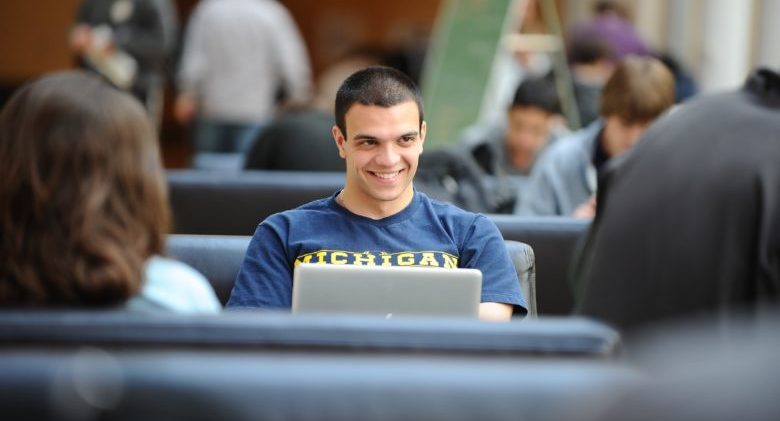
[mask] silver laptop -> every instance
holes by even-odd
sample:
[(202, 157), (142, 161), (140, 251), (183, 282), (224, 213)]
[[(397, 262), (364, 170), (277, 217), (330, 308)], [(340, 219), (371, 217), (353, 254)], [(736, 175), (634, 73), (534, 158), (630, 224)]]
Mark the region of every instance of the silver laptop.
[(316, 264), (299, 264), (294, 270), (292, 297), (292, 314), (313, 313), (334, 313), (378, 315), (386, 318), (410, 316), (432, 316), (477, 318), (480, 300), (482, 277), (481, 271), (474, 269), (455, 269), (412, 267), (395, 267)]

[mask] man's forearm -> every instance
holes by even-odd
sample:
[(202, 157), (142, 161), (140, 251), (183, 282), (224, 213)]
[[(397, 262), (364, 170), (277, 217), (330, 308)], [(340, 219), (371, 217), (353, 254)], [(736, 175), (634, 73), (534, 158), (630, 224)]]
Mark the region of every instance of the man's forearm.
[(507, 304), (490, 302), (488, 302), (479, 304), (479, 319), (482, 321), (510, 321), (512, 314), (512, 306)]

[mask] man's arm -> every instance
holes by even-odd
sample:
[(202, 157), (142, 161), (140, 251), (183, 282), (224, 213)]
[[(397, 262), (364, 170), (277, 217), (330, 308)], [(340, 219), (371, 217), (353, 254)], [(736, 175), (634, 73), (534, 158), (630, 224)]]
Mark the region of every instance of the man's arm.
[(479, 319), (482, 321), (492, 321), (499, 322), (510, 321), (513, 311), (512, 306), (507, 304), (490, 302), (484, 302), (479, 305)]
[(526, 302), (522, 295), (516, 270), (509, 255), (502, 237), (498, 229), (493, 222), (483, 215), (479, 215), (475, 219), (464, 240), (459, 267), (479, 269), (482, 273), (483, 277), (481, 299), (479, 314), (481, 320), (498, 320), (505, 321), (510, 319), (515, 308), (520, 312), (525, 310)]
[(226, 307), (231, 308), (290, 308), (292, 293), (292, 269), (287, 254), (287, 249), (280, 232), (285, 231), (285, 221), (268, 219), (259, 225), (249, 245)]

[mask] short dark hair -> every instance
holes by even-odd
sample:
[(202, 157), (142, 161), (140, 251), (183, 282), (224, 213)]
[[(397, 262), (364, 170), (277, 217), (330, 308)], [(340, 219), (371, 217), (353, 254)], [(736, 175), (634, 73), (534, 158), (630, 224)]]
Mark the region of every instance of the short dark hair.
[(568, 50), (567, 52), (568, 58), (570, 64), (593, 64), (603, 60), (613, 62), (615, 56), (611, 46), (605, 39), (595, 35), (582, 33), (571, 37), (567, 46)]
[(550, 114), (560, 113), (559, 99), (554, 84), (548, 78), (536, 78), (524, 80), (520, 83), (515, 92), (510, 108), (521, 107), (532, 107), (540, 109)]
[(45, 76), (18, 89), (0, 114), (0, 305), (37, 306), (107, 306), (121, 303), (139, 291), (143, 282), (144, 264), (150, 256), (162, 253), (170, 218), (165, 180), (160, 160), (157, 137), (145, 111), (138, 101), (96, 77), (79, 71), (66, 71)]
[(346, 130), (345, 115), (352, 106), (357, 103), (364, 105), (375, 105), (383, 107), (391, 107), (413, 99), (417, 105), (419, 114), (419, 121), (421, 126), (424, 117), (421, 92), (410, 77), (395, 69), (383, 66), (371, 66), (353, 73), (342, 83), (336, 95), (335, 108), (335, 114), (336, 124), (346, 139)]
[(618, 15), (620, 18), (628, 20), (630, 17), (630, 13), (628, 8), (623, 2), (615, 0), (599, 0), (593, 3), (593, 11), (595, 14), (600, 15), (611, 13)]

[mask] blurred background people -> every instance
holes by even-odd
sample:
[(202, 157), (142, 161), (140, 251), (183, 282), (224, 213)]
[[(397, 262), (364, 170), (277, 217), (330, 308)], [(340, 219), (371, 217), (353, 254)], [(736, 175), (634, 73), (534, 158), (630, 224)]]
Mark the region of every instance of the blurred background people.
[(680, 103), (695, 95), (698, 91), (698, 87), (696, 82), (689, 72), (683, 66), (678, 60), (669, 53), (661, 53), (656, 56), (671, 70), (675, 78), (675, 102)]
[(702, 314), (727, 316), (745, 308), (750, 312), (765, 303), (776, 305), (780, 294), (780, 127), (780, 75), (774, 71), (760, 70), (753, 74), (742, 89), (691, 100), (652, 126), (635, 150), (609, 170), (599, 191), (599, 211), (590, 234), (578, 276), (579, 312), (630, 329), (669, 319)]
[[(194, 138), (195, 150), (194, 167), (215, 166), (240, 169), (244, 154), (262, 128), (275, 114), (280, 97), (284, 102), (306, 102), (310, 94), (311, 74), (307, 52), (294, 21), (283, 5), (273, 0), (203, 0), (198, 4), (187, 25), (178, 79), (179, 94), (175, 106), (175, 115), (179, 122), (187, 124), (196, 118)], [(207, 161), (207, 153), (235, 154), (226, 161)]]
[(538, 153), (550, 142), (555, 130), (556, 118), (560, 113), (558, 98), (553, 84), (547, 78), (524, 80), (517, 88), (511, 104), (506, 113), (505, 123), (475, 126), (466, 130), (461, 141), (472, 154), (480, 165), (488, 174), (496, 176), (504, 174), (515, 175), (525, 175), (529, 173)]
[(641, 56), (650, 55), (651, 51), (636, 31), (630, 20), (628, 7), (622, 2), (617, 0), (601, 0), (593, 2), (593, 16), (590, 20), (574, 26), (570, 32), (570, 39), (600, 39), (607, 42), (616, 62), (629, 55), (636, 55)]
[(586, 127), (599, 117), (601, 90), (618, 62), (628, 55), (646, 56), (652, 54), (650, 49), (636, 31), (630, 19), (631, 12), (629, 7), (624, 1), (614, 0), (599, 0), (592, 2), (592, 17), (588, 20), (574, 25), (570, 28), (567, 38), (567, 54), (572, 77), (573, 91), (579, 114), (581, 127)]
[(174, 42), (172, 38), (175, 22), (174, 9), (169, 0), (84, 0), (81, 4), (69, 36), (69, 45), (73, 53), (77, 55), (80, 65), (97, 73), (116, 86), (130, 92), (144, 104), (153, 122), (157, 125), (162, 114), (164, 73), (168, 54), (173, 51)]
[(525, 79), (516, 89), (511, 103), (506, 112), (505, 122), (477, 125), (465, 129), (459, 142), (476, 161), (484, 172), (495, 179), (496, 189), (507, 191), (500, 196), (505, 196), (496, 212), (511, 212), (515, 205), (515, 196), (532, 167), (538, 155), (562, 130), (563, 125), (557, 93), (554, 84), (547, 78)]
[(170, 213), (155, 131), (139, 103), (130, 96), (83, 72), (69, 71), (46, 76), (19, 89), (0, 114), (0, 305), (24, 307), (123, 307), (142, 310), (166, 310), (186, 312), (217, 312), (221, 306), (205, 278), (190, 267), (161, 256), (170, 222)]
[(585, 128), (600, 117), (600, 104), (602, 89), (614, 70), (615, 65), (614, 56), (608, 43), (601, 38), (590, 36), (573, 38), (569, 41), (567, 54), (572, 80), (572, 87), (581, 126)]
[(652, 121), (674, 104), (674, 75), (659, 61), (650, 57), (628, 56), (618, 64), (602, 92), (600, 109), (602, 118), (583, 129), (555, 142), (539, 159), (524, 190), (520, 194), (523, 199), (519, 201), (514, 213), (522, 215), (565, 215), (591, 218), (595, 213), (595, 195), (598, 177), (605, 168), (607, 162), (630, 149)]

